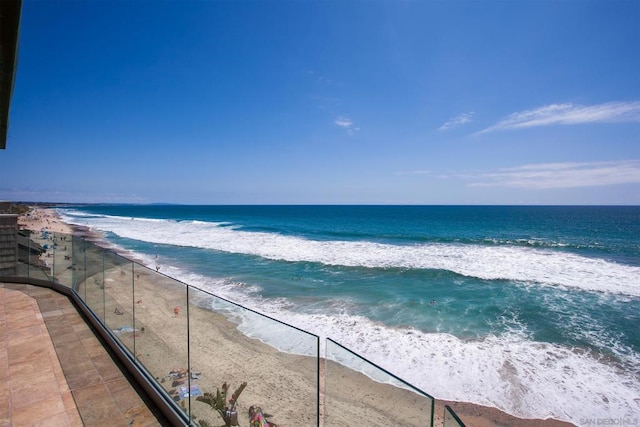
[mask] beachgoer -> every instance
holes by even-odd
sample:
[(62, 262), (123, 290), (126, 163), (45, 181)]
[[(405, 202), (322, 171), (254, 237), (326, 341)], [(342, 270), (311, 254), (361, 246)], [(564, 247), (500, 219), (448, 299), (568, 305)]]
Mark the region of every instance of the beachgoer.
[(177, 317), (179, 314), (179, 308), (180, 307), (176, 306), (174, 308), (174, 315)]

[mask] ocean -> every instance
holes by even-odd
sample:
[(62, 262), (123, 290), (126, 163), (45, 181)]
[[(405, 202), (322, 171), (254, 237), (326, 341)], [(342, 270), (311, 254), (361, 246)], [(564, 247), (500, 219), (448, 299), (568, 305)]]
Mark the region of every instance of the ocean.
[[(640, 420), (640, 207), (410, 206), (193, 206), (171, 205), (96, 205), (59, 208), (63, 220), (103, 231), (108, 243), (170, 276), (346, 346), (436, 398), (477, 403), (498, 408), (521, 418), (556, 418), (587, 426), (606, 419), (620, 425)], [(263, 340), (281, 348), (278, 337), (262, 336)]]

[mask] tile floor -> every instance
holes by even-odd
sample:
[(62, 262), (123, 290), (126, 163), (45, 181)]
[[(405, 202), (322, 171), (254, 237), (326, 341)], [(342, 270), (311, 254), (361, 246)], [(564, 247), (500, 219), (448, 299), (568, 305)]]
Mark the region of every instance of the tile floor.
[(0, 283), (0, 427), (41, 426), (164, 426), (169, 424), (152, 404), (147, 405), (130, 382), (67, 297), (49, 289), (29, 285)]

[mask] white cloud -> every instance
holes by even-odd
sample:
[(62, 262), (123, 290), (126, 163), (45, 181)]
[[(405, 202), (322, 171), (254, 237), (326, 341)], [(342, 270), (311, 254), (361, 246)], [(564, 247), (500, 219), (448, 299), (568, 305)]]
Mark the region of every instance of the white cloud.
[(342, 127), (347, 128), (351, 127), (353, 124), (352, 120), (348, 118), (344, 117), (339, 117), (333, 122), (337, 125)]
[(348, 134), (352, 135), (356, 132), (360, 130), (360, 128), (355, 126), (352, 120), (346, 117), (342, 116), (340, 116), (334, 120), (334, 124), (343, 128), (346, 129)]
[(481, 133), (502, 130), (554, 125), (566, 125), (592, 123), (640, 122), (640, 102), (612, 102), (590, 106), (575, 105), (570, 103), (548, 105), (536, 109), (513, 113), (494, 125), (480, 132)]
[(640, 160), (624, 160), (626, 161), (570, 163), (552, 163), (525, 165), (513, 168), (501, 169), (495, 172), (466, 177), (477, 181), (469, 185), (475, 187), (510, 187), (536, 189), (569, 188), (613, 185), (624, 184), (640, 184)]
[(462, 125), (472, 121), (472, 117), (474, 113), (473, 111), (468, 113), (463, 113), (449, 120), (441, 126), (438, 130), (442, 131), (451, 129)]

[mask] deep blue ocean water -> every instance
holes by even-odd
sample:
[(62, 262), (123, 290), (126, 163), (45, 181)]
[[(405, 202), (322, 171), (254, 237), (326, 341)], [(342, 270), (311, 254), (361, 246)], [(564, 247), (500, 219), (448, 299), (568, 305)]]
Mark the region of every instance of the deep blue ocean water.
[(580, 424), (599, 418), (640, 419), (640, 207), (394, 206), (231, 206), (103, 205), (59, 209), (66, 221), (102, 230), (111, 244), (130, 252), (173, 277), (345, 345), (435, 397), (490, 405), (522, 417), (552, 417)]

